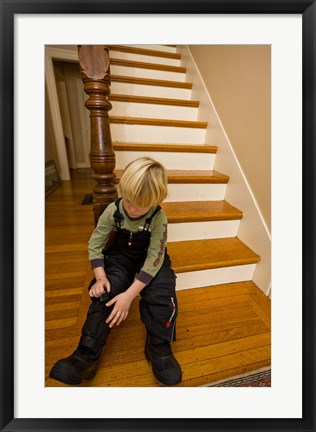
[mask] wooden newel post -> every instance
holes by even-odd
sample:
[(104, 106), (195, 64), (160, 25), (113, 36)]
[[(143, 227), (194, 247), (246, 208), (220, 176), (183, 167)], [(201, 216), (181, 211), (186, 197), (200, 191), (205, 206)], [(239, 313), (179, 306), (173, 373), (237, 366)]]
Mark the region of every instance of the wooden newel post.
[(85, 104), (86, 108), (90, 110), (91, 139), (90, 160), (92, 171), (92, 178), (97, 182), (93, 192), (93, 208), (95, 223), (97, 223), (99, 217), (107, 206), (117, 198), (117, 189), (114, 183), (115, 177), (115, 154), (113, 150), (111, 137), (109, 116), (108, 113), (112, 106), (108, 99), (110, 91), (110, 66), (108, 47), (101, 45), (79, 45), (78, 50), (80, 69), (85, 91), (89, 96)]

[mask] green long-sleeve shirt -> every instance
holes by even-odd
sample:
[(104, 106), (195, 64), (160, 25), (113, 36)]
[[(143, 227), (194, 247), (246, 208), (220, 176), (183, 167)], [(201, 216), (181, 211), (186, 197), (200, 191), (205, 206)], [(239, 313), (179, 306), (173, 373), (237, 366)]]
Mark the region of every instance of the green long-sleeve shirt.
[[(157, 273), (163, 264), (167, 239), (167, 218), (162, 208), (153, 218), (150, 225), (151, 237), (146, 259), (142, 268), (136, 278), (147, 285)], [(89, 240), (88, 244), (89, 260), (93, 269), (97, 267), (104, 266), (104, 257), (102, 252), (109, 238), (110, 233), (115, 229), (115, 225), (114, 214), (116, 210), (116, 203), (111, 203), (105, 210), (99, 219), (98, 223)], [(125, 217), (121, 223), (121, 228), (125, 229), (134, 233), (140, 231), (144, 227), (146, 219), (152, 215), (155, 209), (151, 209), (147, 214), (140, 218), (135, 220), (129, 218), (125, 211), (121, 201), (119, 205), (120, 212)]]

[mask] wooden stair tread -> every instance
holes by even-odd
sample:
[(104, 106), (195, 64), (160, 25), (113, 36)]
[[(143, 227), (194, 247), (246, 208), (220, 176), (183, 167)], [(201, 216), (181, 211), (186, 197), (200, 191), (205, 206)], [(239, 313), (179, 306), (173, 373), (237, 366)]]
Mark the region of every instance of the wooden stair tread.
[(143, 85), (157, 86), (168, 87), (188, 89), (192, 89), (193, 84), (188, 82), (184, 82), (164, 80), (151, 79), (149, 78), (132, 77), (117, 75), (111, 75), (111, 82), (118, 82), (134, 84)]
[(168, 65), (156, 63), (151, 63), (136, 61), (121, 59), (114, 58), (110, 58), (110, 63), (111, 65), (115, 65), (127, 67), (131, 67), (145, 69), (157, 70), (170, 72), (181, 73), (186, 73), (186, 67)]
[(109, 49), (111, 52), (111, 50), (142, 55), (161, 57), (169, 58), (178, 60), (181, 59), (181, 54), (177, 53), (173, 53), (166, 51), (153, 50), (149, 49), (142, 48), (123, 45), (109, 45)]
[(260, 257), (253, 251), (236, 237), (232, 238), (226, 238), (173, 242), (168, 243), (168, 252), (172, 261), (175, 272), (185, 272), (203, 270), (225, 267), (249, 264), (254, 264), (260, 262)]
[(193, 121), (181, 120), (176, 120), (153, 118), (141, 118), (137, 117), (115, 116), (110, 116), (110, 124), (130, 124), (159, 126), (174, 127), (184, 127), (202, 129), (206, 129), (208, 123), (206, 122)]
[(229, 176), (220, 173), (215, 171), (207, 170), (192, 170), (188, 171), (182, 170), (167, 170), (168, 180), (169, 183), (227, 183), (229, 179)]
[(163, 105), (180, 106), (184, 107), (197, 108), (199, 107), (199, 101), (187, 100), (183, 99), (161, 98), (144, 96), (140, 96), (120, 94), (115, 94), (111, 93), (109, 96), (109, 100), (112, 101), (126, 102), (137, 103), (156, 104)]
[(202, 153), (217, 153), (217, 147), (208, 145), (171, 144), (153, 143), (139, 143), (117, 142), (112, 142), (114, 151), (144, 151), (167, 152)]
[(217, 221), (220, 220), (237, 220), (242, 218), (243, 214), (242, 212), (225, 201), (197, 201), (193, 202), (166, 202), (161, 205), (167, 216), (169, 223), (190, 222)]
[[(215, 171), (207, 170), (187, 170), (189, 171), (183, 170), (167, 170), (168, 183), (173, 184), (198, 183), (198, 184), (203, 183), (226, 184), (229, 180), (229, 176), (220, 173)], [(116, 177), (116, 181), (118, 182), (124, 170), (115, 170)]]

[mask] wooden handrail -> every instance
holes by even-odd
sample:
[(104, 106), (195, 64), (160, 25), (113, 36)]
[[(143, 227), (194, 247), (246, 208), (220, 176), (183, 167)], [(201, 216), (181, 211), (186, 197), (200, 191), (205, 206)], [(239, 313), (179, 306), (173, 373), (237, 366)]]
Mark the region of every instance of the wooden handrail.
[(117, 198), (117, 189), (114, 183), (115, 179), (115, 154), (113, 150), (108, 112), (111, 110), (112, 106), (108, 99), (111, 84), (110, 75), (109, 48), (103, 45), (78, 45), (78, 52), (81, 75), (84, 86), (84, 91), (90, 96), (85, 103), (85, 107), (90, 110), (91, 139), (90, 162), (92, 170), (92, 177), (96, 182), (93, 192), (93, 200), (92, 204), (93, 208), (95, 224), (106, 207)]

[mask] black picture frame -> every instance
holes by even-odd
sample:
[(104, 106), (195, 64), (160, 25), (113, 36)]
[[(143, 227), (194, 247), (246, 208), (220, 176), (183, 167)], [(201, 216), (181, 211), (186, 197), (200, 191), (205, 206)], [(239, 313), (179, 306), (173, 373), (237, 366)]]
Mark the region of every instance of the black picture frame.
[[(0, 268), (1, 282), (0, 289), (1, 321), (0, 344), (0, 431), (7, 431), (169, 431), (204, 430), (221, 431), (225, 430), (244, 431), (316, 431), (315, 416), (316, 411), (315, 396), (315, 297), (315, 174), (316, 170), (315, 157), (315, 116), (316, 8), (315, 1), (295, 0), (232, 0), (178, 1), (150, 0), (144, 1), (97, 1), (32, 1), (0, 0), (1, 62), (0, 77), (1, 81), (0, 98), (1, 123), (0, 170), (0, 224), (1, 228), (0, 253)], [(169, 419), (162, 418), (112, 419), (43, 419), (39, 418), (27, 419), (14, 417), (14, 241), (14, 58), (14, 14), (58, 14), (97, 14), (102, 13), (149, 14), (229, 14), (302, 14), (303, 26), (303, 206), (303, 392), (303, 417), (299, 419), (245, 419), (186, 419), (179, 418)]]

